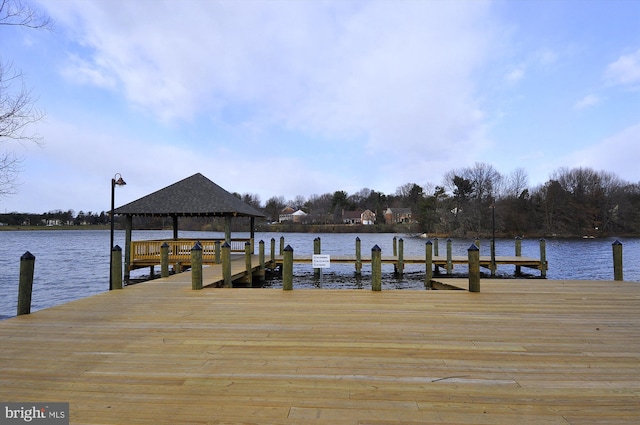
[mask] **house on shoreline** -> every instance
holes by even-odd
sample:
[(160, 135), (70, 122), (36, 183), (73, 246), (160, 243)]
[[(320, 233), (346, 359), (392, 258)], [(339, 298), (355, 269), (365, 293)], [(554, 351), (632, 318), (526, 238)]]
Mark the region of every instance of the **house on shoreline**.
[(345, 224), (349, 224), (374, 225), (376, 218), (376, 214), (369, 209), (362, 211), (342, 211), (342, 222)]

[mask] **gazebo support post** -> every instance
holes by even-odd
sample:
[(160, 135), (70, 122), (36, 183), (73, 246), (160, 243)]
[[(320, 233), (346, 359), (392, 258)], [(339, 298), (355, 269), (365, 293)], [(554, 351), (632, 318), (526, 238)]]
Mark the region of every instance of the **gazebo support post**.
[(228, 215), (225, 218), (224, 233), (225, 231), (225, 241), (229, 244), (231, 244), (231, 226), (232, 216)]
[(173, 238), (174, 240), (178, 240), (178, 216), (176, 215), (172, 215), (172, 219), (173, 223), (172, 222), (173, 228)]
[(255, 251), (254, 245), (255, 235), (255, 217), (250, 217), (250, 237), (251, 251), (252, 255)]

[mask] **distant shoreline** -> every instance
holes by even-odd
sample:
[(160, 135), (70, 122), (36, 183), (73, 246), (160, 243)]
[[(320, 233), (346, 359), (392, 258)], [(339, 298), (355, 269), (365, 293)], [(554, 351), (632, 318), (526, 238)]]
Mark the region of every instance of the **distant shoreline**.
[[(332, 224), (334, 225), (266, 225), (257, 225), (256, 232), (283, 233), (319, 233), (335, 234), (344, 233), (361, 233), (365, 234), (378, 233), (396, 233), (417, 236), (423, 234), (404, 226), (377, 225), (373, 226)], [(7, 226), (0, 226), (0, 232), (7, 231), (73, 231), (110, 230), (109, 225), (73, 225), (51, 226), (24, 226), (11, 225)], [(528, 238), (564, 239), (579, 238), (589, 239), (618, 238), (640, 238), (640, 234), (609, 234), (587, 235), (566, 235), (556, 234), (552, 235), (536, 234), (527, 234), (520, 237)], [(491, 238), (492, 234), (464, 235), (455, 235), (428, 233), (425, 239), (442, 238), (473, 238), (477, 237), (485, 239)], [(220, 229), (179, 229), (183, 231), (224, 231)], [(514, 239), (515, 235), (496, 234), (497, 239)], [(138, 229), (134, 228), (133, 231), (139, 230), (170, 231), (171, 228)], [(231, 232), (247, 232), (243, 229), (235, 229)], [(122, 227), (116, 226), (116, 230), (121, 231)]]

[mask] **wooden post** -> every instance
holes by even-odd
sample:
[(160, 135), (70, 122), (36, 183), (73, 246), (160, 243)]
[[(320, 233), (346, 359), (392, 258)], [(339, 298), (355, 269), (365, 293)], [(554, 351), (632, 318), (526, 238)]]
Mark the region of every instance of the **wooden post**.
[(614, 274), (614, 281), (623, 281), (623, 246), (620, 241), (616, 240), (612, 245), (613, 252)]
[(30, 314), (31, 305), (35, 263), (35, 256), (28, 251), (26, 251), (20, 258), (20, 268), (19, 285), (17, 309), (17, 316), (21, 315)]
[(403, 244), (403, 240), (401, 237), (398, 241), (398, 247), (397, 268), (397, 273), (399, 277), (403, 277), (404, 265), (404, 259)]
[(372, 291), (381, 291), (381, 249), (376, 243), (371, 251), (371, 256), (372, 278)]
[(245, 281), (251, 288), (252, 284), (252, 258), (251, 260), (252, 252), (252, 245), (248, 240), (245, 244)]
[[(438, 244), (439, 240), (436, 236), (433, 241), (433, 255), (434, 257), (438, 257), (439, 255), (439, 248)], [(434, 270), (435, 274), (439, 274), (440, 272), (440, 267), (439, 265), (435, 265)]]
[(490, 243), (490, 257), (491, 263), (490, 265), (491, 277), (495, 277), (496, 275), (497, 268), (496, 261), (496, 252), (495, 237), (493, 237)]
[(293, 290), (293, 255), (294, 249), (288, 244), (283, 251), (283, 290)]
[(546, 256), (546, 243), (545, 239), (540, 239), (540, 266), (541, 276), (542, 278), (546, 278), (547, 265)]
[(279, 255), (283, 255), (283, 253), (285, 246), (285, 240), (284, 236), (281, 236), (280, 239), (279, 251)]
[(361, 249), (361, 241), (359, 237), (356, 237), (355, 244), (356, 257), (355, 268), (355, 272), (357, 276), (361, 275), (362, 266)]
[(468, 250), (469, 281), (469, 292), (480, 292), (480, 252), (478, 247), (473, 243)]
[[(314, 249), (313, 251), (314, 255), (317, 254), (321, 254), (321, 245), (320, 238), (318, 237), (314, 239)], [(314, 277), (315, 279), (319, 279), (321, 270), (318, 268), (314, 268)]]
[(272, 238), (270, 242), (270, 259), (272, 266), (272, 268), (275, 263), (275, 238)]
[(265, 266), (265, 243), (262, 239), (259, 242), (259, 281), (264, 283), (265, 279), (265, 273), (266, 275)]
[(232, 287), (231, 272), (231, 259), (230, 252), (231, 248), (230, 243), (226, 242), (221, 246), (222, 267), (224, 286), (228, 288)]
[(425, 289), (431, 289), (432, 287), (433, 269), (432, 271), (433, 256), (432, 249), (433, 245), (431, 241), (427, 241), (425, 245)]
[(202, 262), (202, 247), (199, 242), (196, 242), (192, 248), (190, 252), (191, 257), (192, 281), (192, 290), (201, 290), (203, 287), (203, 276), (202, 271), (203, 267)]
[[(518, 235), (515, 239), (515, 256), (520, 258), (521, 254), (522, 240)], [(521, 266), (517, 265), (515, 267), (515, 272), (516, 276), (522, 275), (521, 274)]]
[(221, 242), (220, 240), (216, 240), (214, 243), (215, 255), (215, 262), (216, 264), (220, 264), (221, 262)]
[(125, 260), (124, 267), (124, 280), (126, 284), (130, 281), (131, 259), (131, 244), (132, 234), (133, 220), (133, 216), (129, 215), (125, 215), (125, 252), (124, 256)]
[(447, 265), (446, 263), (447, 274), (449, 275), (451, 274), (453, 269), (452, 258), (452, 240), (449, 238), (447, 241)]
[(113, 281), (112, 282), (112, 289), (123, 289), (122, 260), (122, 250), (120, 246), (117, 245), (112, 248), (111, 255), (111, 273)]
[(169, 246), (167, 242), (164, 242), (161, 246), (161, 278), (165, 278), (169, 276)]
[(393, 244), (392, 242), (393, 250), (393, 256), (396, 257), (397, 255), (397, 238), (395, 235), (393, 238)]

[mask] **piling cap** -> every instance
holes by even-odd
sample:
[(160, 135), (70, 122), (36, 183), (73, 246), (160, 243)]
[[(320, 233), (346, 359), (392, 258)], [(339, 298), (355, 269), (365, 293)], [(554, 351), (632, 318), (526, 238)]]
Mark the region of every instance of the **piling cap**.
[(19, 258), (22, 260), (30, 260), (35, 259), (35, 256), (31, 253), (28, 251), (27, 251)]
[(222, 248), (230, 248), (231, 246), (228, 242), (224, 241), (226, 242), (222, 245)]
[(120, 246), (119, 245), (115, 245), (112, 249), (112, 251), (120, 251), (122, 250)]
[(290, 252), (289, 251), (293, 252), (293, 248), (289, 245), (287, 245), (284, 249), (284, 251)]
[(426, 242), (426, 245), (433, 245), (432, 241), (430, 240)]
[(468, 247), (468, 251), (479, 251), (479, 249), (475, 244), (471, 244), (469, 248)]
[(622, 245), (622, 243), (618, 240), (617, 240), (611, 245)]
[(372, 251), (381, 251), (381, 249), (377, 244), (372, 247)]
[(199, 242), (196, 242), (192, 248), (191, 250), (202, 250), (202, 247)]
[(161, 246), (161, 248), (168, 248), (169, 246), (170, 245), (166, 242), (164, 242)]

